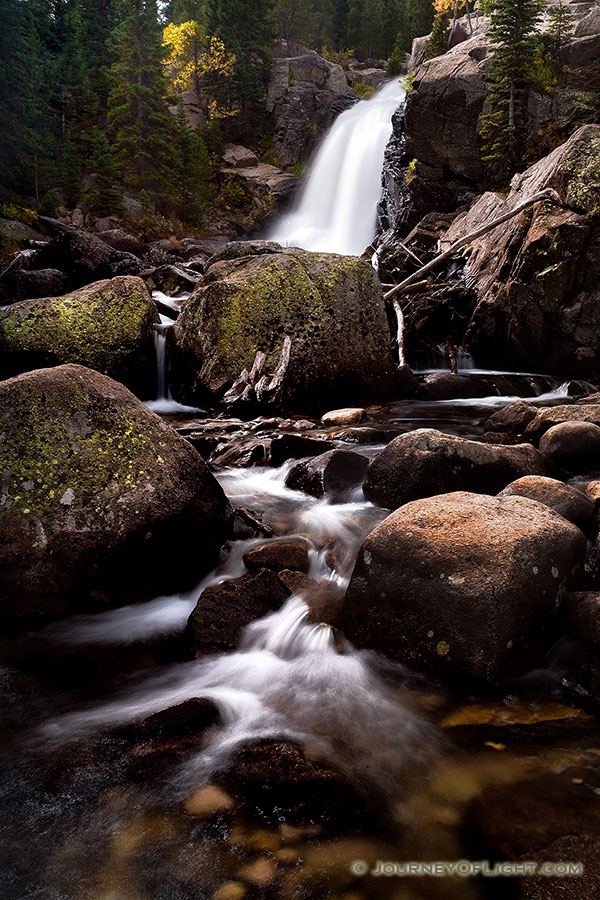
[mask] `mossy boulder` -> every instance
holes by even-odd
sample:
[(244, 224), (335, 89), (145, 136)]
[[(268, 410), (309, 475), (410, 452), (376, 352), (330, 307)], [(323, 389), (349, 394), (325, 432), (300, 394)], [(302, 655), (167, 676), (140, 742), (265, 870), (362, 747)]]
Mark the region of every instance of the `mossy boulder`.
[(92, 368), (120, 381), (140, 396), (147, 398), (155, 395), (156, 364), (151, 325), (159, 320), (156, 306), (145, 283), (139, 277), (121, 276), (93, 284), (61, 297), (48, 297), (18, 302), (0, 313), (0, 376), (5, 378), (38, 368), (69, 363), (77, 363)]
[(221, 488), (193, 447), (117, 382), (82, 366), (66, 365), (25, 374), (0, 383), (0, 615), (8, 617), (53, 616), (142, 599), (187, 588), (197, 582), (214, 563), (232, 512)]
[(389, 352), (390, 337), (381, 287), (371, 266), (359, 258), (291, 250), (217, 262), (211, 266), (202, 286), (197, 288), (185, 303), (181, 315), (169, 335), (171, 389), (176, 398), (189, 403), (205, 403), (220, 397), (245, 369), (249, 370), (259, 349), (267, 354), (265, 372), (275, 372), (286, 334), (291, 337), (291, 356), (283, 386), (283, 403), (290, 407), (324, 410), (347, 403), (353, 405), (392, 395), (397, 389), (396, 374)]

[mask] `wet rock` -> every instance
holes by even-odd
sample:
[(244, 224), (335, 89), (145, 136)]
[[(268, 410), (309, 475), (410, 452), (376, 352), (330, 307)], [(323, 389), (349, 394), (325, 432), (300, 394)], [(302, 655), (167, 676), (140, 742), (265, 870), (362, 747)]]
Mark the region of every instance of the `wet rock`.
[(267, 464), (269, 457), (270, 442), (266, 440), (252, 440), (237, 441), (232, 440), (224, 445), (220, 444), (209, 457), (211, 465), (223, 467), (242, 467), (263, 466)]
[(331, 502), (341, 502), (349, 497), (350, 492), (361, 484), (367, 471), (369, 463), (366, 457), (348, 450), (334, 449), (314, 458), (299, 461), (290, 470), (285, 481), (286, 486), (294, 490), (302, 491), (316, 497), (326, 496)]
[(192, 698), (177, 705), (152, 714), (143, 719), (138, 726), (139, 732), (143, 737), (161, 738), (181, 736), (196, 735), (219, 720), (219, 710), (211, 700), (200, 698)]
[(577, 567), (583, 563), (586, 541), (580, 530), (552, 510), (535, 501), (519, 497), (499, 498), (459, 492), (412, 502), (394, 512), (370, 533), (362, 544), (343, 608), (346, 634), (358, 647), (372, 647), (410, 666), (442, 676), (497, 682), (509, 660), (513, 646), (552, 621), (555, 607)]
[(303, 537), (288, 537), (276, 540), (272, 540), (259, 546), (251, 548), (243, 556), (244, 563), (249, 570), (264, 568), (277, 572), (287, 569), (298, 572), (307, 573), (309, 568), (309, 561), (308, 552), (311, 544)]
[(566, 597), (564, 603), (565, 618), (568, 630), (574, 637), (600, 645), (600, 593), (589, 591), (569, 593)]
[(207, 587), (200, 596), (199, 600), (188, 621), (188, 633), (196, 656), (212, 653), (229, 652), (237, 647), (243, 628), (252, 621), (280, 608), (290, 594), (273, 571), (260, 569), (244, 576)]
[(522, 435), (527, 425), (535, 419), (538, 412), (538, 408), (524, 400), (518, 400), (495, 412), (485, 421), (484, 426), (485, 432), (504, 432)]
[(278, 573), (279, 578), (289, 591), (293, 594), (301, 595), (303, 599), (318, 586), (319, 582), (310, 576), (302, 572), (288, 569), (284, 569)]
[(552, 464), (534, 448), (525, 444), (513, 446), (491, 445), (444, 434), (433, 429), (419, 429), (412, 432), (398, 436), (374, 459), (368, 470), (363, 489), (366, 498), (380, 507), (394, 509), (413, 500), (457, 490), (495, 494), (517, 478), (527, 475), (552, 475)]
[(439, 401), (473, 397), (485, 397), (491, 393), (488, 384), (483, 380), (474, 379), (468, 376), (441, 372), (426, 376), (423, 384), (418, 389), (418, 398), (429, 401)]
[(136, 277), (123, 276), (100, 281), (61, 297), (49, 297), (18, 302), (0, 313), (0, 377), (8, 377), (34, 369), (67, 363), (75, 363), (89, 367), (118, 380), (142, 397), (149, 398), (155, 396), (156, 366), (152, 324), (159, 321), (156, 307), (144, 282)]
[(347, 409), (333, 410), (324, 414), (321, 418), (321, 424), (325, 426), (350, 426), (359, 424), (365, 418), (365, 410), (362, 408), (345, 408)]
[(271, 443), (271, 466), (278, 467), (288, 460), (293, 459), (300, 459), (321, 454), (335, 448), (333, 441), (292, 434), (284, 434), (273, 439)]
[(238, 507), (234, 510), (233, 531), (233, 537), (237, 540), (247, 539), (257, 537), (272, 537), (273, 533), (271, 528), (263, 523), (260, 514), (252, 513), (242, 507)]
[[(21, 375), (0, 383), (0, 465), (3, 502), (0, 513), (0, 567), (4, 573), (0, 614), (7, 617), (53, 616), (105, 607), (108, 603), (130, 602), (187, 589), (214, 565), (232, 511), (220, 486), (193, 448), (121, 385), (105, 376), (80, 366), (66, 365)], [(177, 560), (176, 566), (164, 566), (165, 558)]]
[(525, 437), (529, 440), (537, 440), (553, 426), (567, 422), (576, 422), (591, 423), (600, 427), (600, 404), (584, 402), (567, 405), (561, 405), (538, 410), (536, 415), (525, 428)]
[(550, 428), (542, 437), (539, 444), (540, 451), (557, 464), (572, 472), (597, 471), (600, 467), (600, 426), (590, 422), (564, 422)]
[(600, 782), (597, 767), (569, 767), (560, 773), (551, 773), (488, 788), (472, 804), (468, 814), (469, 823), (488, 848), (490, 854), (514, 861), (557, 862), (583, 862), (583, 872), (577, 877), (525, 877), (519, 880), (517, 897), (521, 900), (552, 900), (559, 896), (565, 900), (597, 897), (600, 874), (598, 855), (600, 848), (600, 818), (596, 796)]
[(77, 288), (99, 280), (122, 275), (138, 275), (144, 267), (136, 255), (115, 249), (95, 235), (74, 229), (60, 234), (42, 249), (36, 259), (36, 267), (58, 269), (67, 275), (71, 288)]
[(240, 882), (234, 881), (229, 881), (219, 886), (213, 895), (212, 900), (243, 900), (247, 895), (248, 891), (248, 887)]
[(386, 439), (386, 433), (381, 429), (368, 426), (357, 427), (349, 428), (335, 434), (335, 440), (355, 444), (372, 444), (385, 443)]
[(239, 749), (235, 754), (229, 776), (235, 780), (246, 802), (251, 808), (260, 810), (263, 815), (275, 814), (280, 822), (282, 814), (293, 823), (313, 822), (349, 825), (364, 815), (364, 805), (358, 798), (353, 788), (344, 776), (322, 764), (309, 759), (301, 749), (288, 741), (268, 741)]
[(275, 861), (266, 857), (262, 857), (241, 867), (237, 873), (239, 878), (248, 883), (258, 888), (265, 888), (275, 880), (277, 873)]
[(395, 370), (387, 352), (389, 333), (379, 280), (368, 263), (356, 258), (286, 249), (286, 252), (256, 255), (212, 264), (201, 287), (197, 288), (186, 302), (174, 327), (169, 330), (170, 373), (173, 396), (187, 403), (213, 402), (230, 389), (244, 371), (250, 372), (258, 349), (266, 354), (264, 373), (274, 373), (280, 362), (286, 335), (291, 339), (290, 359), (281, 383), (278, 402), (291, 409), (301, 405), (303, 410), (330, 408), (348, 399), (360, 402), (392, 395), (397, 389)]
[(22, 300), (43, 297), (60, 295), (67, 292), (69, 288), (68, 278), (63, 273), (56, 269), (45, 268), (37, 270), (19, 269), (9, 270), (0, 277), (0, 305), (8, 305)]
[(325, 624), (337, 628), (341, 627), (343, 620), (344, 590), (338, 585), (330, 581), (322, 581), (301, 593), (309, 609), (308, 620), (315, 624)]
[(535, 500), (553, 509), (569, 521), (584, 529), (590, 524), (595, 512), (595, 505), (584, 493), (576, 488), (555, 479), (539, 476), (524, 476), (511, 483), (499, 493), (499, 497), (512, 496), (521, 496)]

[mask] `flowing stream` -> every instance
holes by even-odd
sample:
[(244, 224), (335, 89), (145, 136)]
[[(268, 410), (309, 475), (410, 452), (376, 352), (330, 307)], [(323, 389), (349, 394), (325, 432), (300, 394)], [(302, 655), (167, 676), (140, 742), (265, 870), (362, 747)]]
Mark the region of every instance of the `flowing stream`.
[(276, 224), (268, 238), (287, 246), (294, 246), (312, 251), (333, 252), (348, 255), (360, 255), (373, 239), (376, 227), (377, 204), (381, 195), (381, 173), (385, 149), (392, 132), (392, 116), (405, 94), (397, 79), (384, 84), (370, 99), (358, 103), (337, 118), (311, 161), (303, 189), (296, 207)]

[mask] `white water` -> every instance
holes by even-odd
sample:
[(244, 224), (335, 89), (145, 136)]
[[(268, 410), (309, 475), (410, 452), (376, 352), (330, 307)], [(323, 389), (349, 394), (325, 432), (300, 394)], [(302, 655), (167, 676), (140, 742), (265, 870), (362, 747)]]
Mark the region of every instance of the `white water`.
[[(174, 324), (174, 320), (159, 312), (160, 324), (153, 325), (153, 336), (156, 358), (157, 386), (157, 395), (155, 400), (147, 401), (145, 405), (150, 409), (158, 414), (197, 412), (197, 408), (183, 405), (173, 400), (168, 386), (166, 348), (166, 335), (169, 328)], [(165, 303), (173, 308), (178, 309), (177, 303), (186, 297), (172, 298), (160, 292), (155, 291), (152, 296), (156, 299), (159, 297)]]
[(392, 132), (391, 117), (406, 93), (398, 81), (394, 80), (382, 86), (371, 99), (360, 102), (337, 118), (314, 157), (297, 208), (278, 222), (268, 238), (287, 246), (296, 246), (309, 251), (334, 252), (349, 255), (360, 255), (373, 239), (376, 228), (377, 204), (382, 193), (381, 176), (385, 149)]

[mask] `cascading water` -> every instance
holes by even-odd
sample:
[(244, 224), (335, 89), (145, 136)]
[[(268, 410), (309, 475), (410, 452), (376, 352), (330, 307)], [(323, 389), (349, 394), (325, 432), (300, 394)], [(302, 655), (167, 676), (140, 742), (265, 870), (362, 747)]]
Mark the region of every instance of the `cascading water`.
[(333, 252), (348, 255), (360, 255), (375, 236), (378, 202), (381, 195), (381, 174), (385, 148), (392, 132), (392, 114), (404, 98), (405, 92), (398, 81), (394, 80), (382, 86), (371, 99), (360, 102), (338, 117), (318, 150), (310, 168), (297, 208), (278, 222), (268, 238), (287, 246), (295, 246), (311, 251)]

